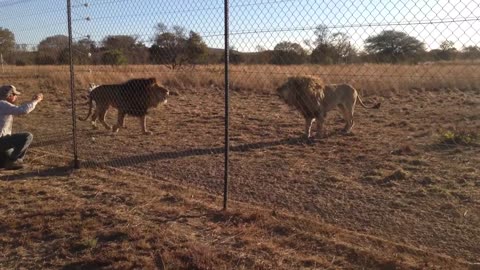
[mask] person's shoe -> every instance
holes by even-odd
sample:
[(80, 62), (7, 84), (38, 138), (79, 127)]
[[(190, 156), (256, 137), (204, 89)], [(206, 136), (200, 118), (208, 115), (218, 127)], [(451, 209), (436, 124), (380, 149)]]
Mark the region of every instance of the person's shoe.
[(9, 161), (11, 162), (6, 162), (4, 165), (5, 170), (18, 170), (23, 168), (25, 166), (21, 164), (14, 161)]

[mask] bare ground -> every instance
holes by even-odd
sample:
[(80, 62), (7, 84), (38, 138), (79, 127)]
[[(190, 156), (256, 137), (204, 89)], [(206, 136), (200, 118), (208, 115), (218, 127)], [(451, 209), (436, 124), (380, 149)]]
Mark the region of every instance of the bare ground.
[[(382, 99), (381, 110), (368, 110), (358, 107), (353, 136), (344, 136), (338, 131), (343, 125), (338, 113), (330, 113), (326, 125), (328, 136), (320, 140), (308, 141), (302, 140), (303, 124), (300, 115), (288, 108), (269, 92), (237, 89), (231, 96), (230, 212), (219, 212), (223, 187), (223, 95), (220, 89), (213, 87), (206, 89), (178, 89), (179, 96), (172, 96), (167, 105), (152, 112), (148, 123), (155, 135), (148, 137), (142, 135), (136, 119), (127, 119), (127, 128), (114, 137), (104, 130), (92, 131), (87, 122), (79, 122), (78, 147), (85, 168), (72, 174), (67, 172), (71, 129), (67, 95), (58, 95), (57, 89), (42, 89), (58, 97), (48, 100), (28, 117), (16, 120), (15, 126), (33, 131), (37, 138), (30, 157), (31, 168), (20, 172), (2, 172), (0, 190), (2, 198), (1, 227), (2, 231), (0, 265), (7, 268), (49, 268), (86, 269), (103, 266), (114, 269), (167, 267), (273, 269), (308, 268), (449, 269), (474, 268), (479, 261), (480, 244), (480, 148), (476, 142), (466, 145), (441, 143), (442, 134), (449, 130), (479, 132), (480, 92), (455, 89), (416, 89), (380, 92), (363, 100)], [(85, 107), (79, 106), (80, 114), (85, 113)]]

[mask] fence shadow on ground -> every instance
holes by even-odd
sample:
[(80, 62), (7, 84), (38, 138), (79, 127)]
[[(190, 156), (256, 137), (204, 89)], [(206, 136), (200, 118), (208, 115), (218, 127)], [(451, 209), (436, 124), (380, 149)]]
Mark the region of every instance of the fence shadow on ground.
[(63, 136), (64, 137), (55, 138), (47, 140), (42, 140), (34, 141), (30, 147), (33, 148), (43, 147), (56, 145), (63, 144), (72, 144), (72, 138)]
[[(206, 148), (200, 148), (177, 151), (158, 152), (149, 154), (138, 155), (114, 159), (103, 162), (88, 161), (82, 166), (87, 167), (104, 166), (115, 167), (122, 167), (131, 166), (136, 164), (167, 159), (173, 159), (197, 156), (212, 155), (223, 154), (225, 150), (224, 147), (208, 147)], [(283, 145), (299, 145), (312, 144), (315, 142), (302, 137), (294, 137), (280, 140), (250, 143), (232, 146), (230, 147), (230, 151), (235, 152), (244, 152), (259, 149)]]

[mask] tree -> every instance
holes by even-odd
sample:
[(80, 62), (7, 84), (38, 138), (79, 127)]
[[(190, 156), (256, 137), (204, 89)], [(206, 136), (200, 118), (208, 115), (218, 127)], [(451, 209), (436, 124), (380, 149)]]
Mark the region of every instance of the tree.
[(440, 44), (440, 49), (443, 51), (456, 50), (455, 45), (454, 47), (454, 43), (455, 42), (446, 40), (444, 41)]
[(392, 30), (385, 31), (382, 31), (379, 35), (368, 37), (365, 41), (365, 50), (370, 54), (375, 55), (380, 62), (390, 62), (394, 63), (407, 60), (418, 60), (418, 57), (425, 52), (425, 44), (413, 37), (409, 36), (405, 33)]
[(74, 62), (78, 64), (90, 64), (94, 62), (94, 56), (98, 51), (96, 44), (97, 43), (89, 38), (85, 38), (80, 40), (74, 44), (74, 58), (75, 56)]
[(479, 59), (480, 57), (480, 47), (478, 46), (467, 46), (462, 49), (462, 58), (470, 60)]
[(328, 44), (330, 43), (330, 39), (331, 33), (327, 26), (323, 25), (318, 25), (315, 30), (314, 33), (316, 37), (315, 42), (314, 40), (314, 45)]
[(255, 52), (244, 52), (241, 56), (241, 62), (249, 64), (265, 64), (272, 63), (272, 56), (273, 52), (272, 50), (268, 50), (264, 47), (258, 44), (255, 48)]
[(102, 47), (108, 50), (120, 50), (124, 52), (128, 51), (135, 48), (135, 46), (137, 43), (137, 37), (128, 35), (109, 35), (102, 40)]
[(273, 55), (271, 61), (272, 64), (281, 65), (287, 65), (302, 64), (306, 62), (307, 57), (307, 53), (300, 44), (286, 41), (285, 42), (281, 42), (277, 44), (274, 48)]
[[(229, 63), (232, 64), (239, 64), (244, 62), (245, 60), (243, 56), (239, 51), (235, 50), (235, 48), (234, 46), (230, 46), (229, 49)], [(224, 63), (225, 59), (225, 57), (223, 53), (222, 56), (219, 60), (220, 63)]]
[(77, 43), (83, 50), (88, 51), (91, 53), (95, 52), (97, 49), (96, 42), (92, 40), (89, 38), (86, 38), (79, 40)]
[(258, 45), (255, 47), (255, 51), (258, 52), (263, 52), (267, 50), (266, 48), (260, 45)]
[[(95, 42), (89, 39), (85, 38), (80, 40), (77, 42), (72, 43), (72, 50), (73, 54), (72, 59), (74, 64), (91, 64), (91, 58), (92, 52), (96, 51), (95, 46)], [(58, 64), (70, 64), (70, 51), (68, 47), (66, 47), (59, 53), (58, 60)]]
[(174, 69), (186, 63), (189, 63), (193, 65), (203, 61), (208, 52), (208, 47), (199, 34), (191, 30), (188, 35), (186, 34), (187, 30), (180, 26), (173, 26), (171, 29), (163, 23), (159, 23), (155, 28), (156, 32), (154, 39), (155, 43), (150, 49), (150, 58), (153, 63), (169, 65), (173, 69)]
[(148, 62), (148, 49), (143, 43), (139, 41), (137, 36), (125, 35), (112, 35), (105, 37), (102, 41), (102, 51), (120, 51), (124, 57), (127, 62), (131, 64), (143, 64)]
[[(348, 35), (344, 33), (340, 32), (331, 33), (327, 27), (323, 25), (318, 25), (315, 31), (316, 38), (313, 43), (314, 47), (311, 56), (311, 63), (327, 64), (342, 63), (352, 62), (357, 54), (356, 49), (351, 44), (349, 40), (350, 39)], [(306, 42), (309, 44), (311, 42)]]
[(36, 52), (29, 50), (29, 48), (28, 44), (16, 44), (15, 46), (14, 61), (15, 65), (21, 66), (26, 65), (30, 65), (34, 64), (34, 60), (35, 58)]
[(455, 59), (455, 58), (457, 54), (457, 50), (454, 45), (454, 42), (452, 41), (444, 40), (440, 45), (440, 51), (437, 57), (442, 60), (446, 60), (446, 61)]
[(168, 56), (169, 51), (167, 49), (156, 44), (153, 44), (149, 49), (149, 58), (151, 63), (156, 64), (163, 64), (167, 65), (171, 63), (172, 61), (169, 55)]
[(186, 42), (186, 49), (185, 47), (187, 57), (187, 61), (192, 64), (196, 64), (201, 61), (202, 61), (205, 56), (206, 56), (207, 52), (208, 49), (206, 44), (198, 33), (191, 31), (190, 30), (189, 37)]
[(111, 50), (109, 50), (105, 52), (102, 56), (102, 63), (108, 65), (123, 65), (128, 63), (128, 61), (127, 59), (121, 50), (115, 49)]
[(244, 58), (240, 52), (235, 50), (233, 48), (229, 50), (229, 63), (234, 64), (240, 64), (244, 62), (245, 61)]
[(155, 43), (150, 49), (150, 58), (153, 63), (158, 64), (163, 64), (170, 65), (173, 70), (178, 66), (180, 66), (187, 60), (186, 49), (187, 37), (185, 33), (186, 32), (185, 28), (178, 26), (173, 26), (171, 31), (165, 24), (160, 23), (155, 27), (157, 31), (154, 39)]
[(2, 54), (5, 58), (7, 53), (13, 52), (13, 51), (15, 47), (15, 38), (13, 33), (8, 29), (0, 27), (0, 54)]
[(62, 53), (67, 49), (69, 44), (69, 40), (67, 36), (61, 35), (51, 36), (46, 38), (39, 43), (36, 61), (37, 64), (44, 64), (46, 65), (59, 64), (61, 60)]

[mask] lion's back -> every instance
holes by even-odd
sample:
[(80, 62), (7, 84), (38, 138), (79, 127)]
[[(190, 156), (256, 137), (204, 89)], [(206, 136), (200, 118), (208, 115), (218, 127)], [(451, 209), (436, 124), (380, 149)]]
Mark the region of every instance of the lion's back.
[(119, 99), (118, 95), (119, 91), (119, 85), (115, 85), (114, 84), (110, 85), (102, 85), (98, 86), (92, 90), (90, 94), (89, 94), (93, 101), (94, 101), (99, 105), (110, 105), (116, 107), (117, 107), (117, 100)]

